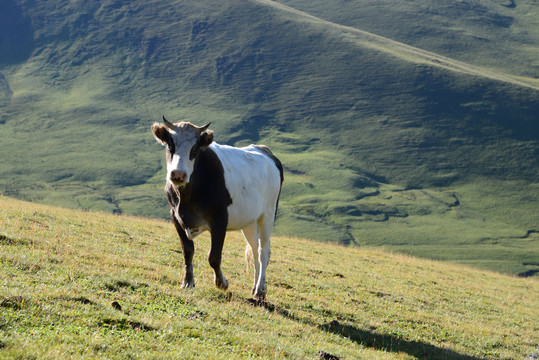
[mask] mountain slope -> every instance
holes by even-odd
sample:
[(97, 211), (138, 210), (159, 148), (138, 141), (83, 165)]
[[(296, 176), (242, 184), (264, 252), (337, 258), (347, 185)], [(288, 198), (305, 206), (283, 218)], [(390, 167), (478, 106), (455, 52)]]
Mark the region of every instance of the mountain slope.
[[(512, 77), (499, 72), (490, 71), (486, 68), (476, 66), (416, 47), (382, 36), (351, 26), (343, 25), (319, 18), (307, 13), (271, 0), (261, 0), (258, 2), (307, 18), (312, 21), (323, 23), (324, 25), (340, 29), (349, 34), (353, 34), (359, 37), (359, 43), (364, 46), (368, 46), (374, 50), (381, 50), (403, 59), (413, 62), (420, 63), (425, 63), (431, 66), (438, 66), (453, 71), (462, 72), (471, 75), (476, 75), (492, 79), (511, 83), (519, 86), (530, 87), (533, 89), (539, 89), (539, 84), (538, 77), (527, 78), (523, 81), (519, 80), (517, 76)], [(299, 1), (289, 1), (289, 3), (303, 7), (316, 9), (316, 2), (309, 2), (304, 4)], [(330, 5), (325, 13), (329, 12), (329, 8), (335, 8)], [(458, 55), (452, 52), (451, 56)], [(344, 12), (347, 10), (343, 9), (340, 11)]]
[[(513, 10), (511, 22), (495, 22), (497, 7), (467, 1), (473, 11), (458, 12), (447, 2), (428, 5), (429, 12), (412, 12), (411, 4), (394, 6), (390, 14), (403, 14), (398, 22), (385, 15), (389, 2), (365, 2), (356, 10), (351, 1), (330, 7), (327, 2), (220, 1), (186, 1), (76, 2), (64, 0), (33, 2), (10, 0), (2, 2), (2, 14), (9, 14), (9, 30), (0, 32), (0, 192), (21, 198), (72, 207), (166, 218), (168, 211), (162, 191), (164, 175), (164, 154), (149, 132), (149, 125), (164, 115), (175, 121), (185, 119), (199, 124), (211, 121), (218, 142), (240, 145), (256, 142), (266, 143), (282, 159), (286, 170), (278, 232), (350, 244), (378, 244), (433, 258), (452, 253), (453, 259), (482, 262), (485, 253), (491, 262), (484, 266), (500, 269), (499, 259), (512, 259), (502, 270), (517, 274), (537, 269), (535, 244), (528, 250), (521, 242), (537, 243), (533, 234), (539, 229), (538, 190), (539, 92), (531, 59), (537, 45), (535, 21), (522, 2)], [(458, 35), (488, 31), (495, 34), (474, 58), (475, 44), (469, 51)], [(498, 47), (510, 51), (519, 47), (519, 61), (507, 60), (491, 49)], [(462, 246), (479, 247), (474, 259), (462, 259)], [(425, 32), (414, 31), (418, 17), (427, 19)], [(441, 51), (446, 44), (461, 45), (459, 52)], [(529, 30), (518, 42), (514, 36), (525, 27)], [(501, 17), (510, 9), (497, 3)], [(499, 65), (493, 66), (478, 60), (491, 58)], [(437, 33), (430, 37), (430, 31), (439, 25)], [(441, 244), (450, 249), (440, 253)]]
[(349, 248), (292, 238), (272, 237), (272, 258), (268, 270), (268, 302), (257, 308), (248, 300), (253, 276), (246, 271), (243, 257), (245, 244), (238, 232), (229, 234), (224, 248), (223, 267), (231, 287), (226, 293), (216, 289), (206, 257), (210, 239), (203, 235), (196, 241), (195, 264), (196, 289), (180, 291), (182, 263), (180, 246), (172, 224), (156, 220), (61, 209), (0, 197), (0, 310), (0, 357), (73, 358), (175, 358), (179, 357), (227, 359), (262, 358), (318, 358), (321, 352), (342, 358), (367, 359), (522, 359), (537, 353), (539, 311), (536, 305), (538, 279), (520, 279), (458, 266), (385, 253), (378, 250)]
[(323, 1), (281, 0), (279, 2), (334, 23), (367, 31), (410, 45), (471, 64), (524, 79), (528, 82), (537, 84), (539, 65), (537, 61), (539, 50), (537, 46), (539, 39), (539, 21), (538, 10), (534, 1), (513, 1), (497, 0), (485, 2), (479, 1), (440, 1), (435, 4), (428, 1), (400, 2), (363, 0), (359, 2), (341, 2), (338, 7)]

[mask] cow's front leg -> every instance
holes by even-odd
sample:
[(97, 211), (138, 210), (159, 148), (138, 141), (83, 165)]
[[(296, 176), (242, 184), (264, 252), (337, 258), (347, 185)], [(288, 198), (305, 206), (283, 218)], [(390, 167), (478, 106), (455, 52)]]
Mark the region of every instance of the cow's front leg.
[(183, 282), (181, 286), (182, 289), (187, 288), (194, 288), (195, 286), (194, 276), (193, 269), (192, 261), (194, 253), (194, 245), (193, 241), (188, 239), (186, 242), (182, 241), (182, 247), (184, 256), (185, 266), (185, 274)]
[(223, 290), (227, 290), (228, 286), (228, 282), (221, 270), (222, 248), (223, 250), (224, 241), (226, 233), (226, 223), (223, 227), (218, 225), (213, 227), (211, 233), (211, 247), (208, 258), (210, 266), (214, 269), (214, 277), (215, 285), (219, 288)]
[(194, 242), (190, 239), (188, 237), (185, 231), (176, 218), (174, 214), (172, 214), (172, 219), (181, 241), (182, 251), (184, 256), (185, 268), (185, 274), (183, 282), (180, 288), (194, 288), (195, 286), (194, 276), (193, 269), (193, 264), (192, 264), (194, 252)]

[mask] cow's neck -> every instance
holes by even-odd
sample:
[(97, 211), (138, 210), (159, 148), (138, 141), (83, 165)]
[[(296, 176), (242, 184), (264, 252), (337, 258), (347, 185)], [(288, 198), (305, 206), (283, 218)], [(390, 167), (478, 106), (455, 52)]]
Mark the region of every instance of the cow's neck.
[(190, 183), (187, 184), (183, 186), (175, 188), (179, 196), (180, 202), (189, 202), (191, 198), (191, 195), (192, 187)]

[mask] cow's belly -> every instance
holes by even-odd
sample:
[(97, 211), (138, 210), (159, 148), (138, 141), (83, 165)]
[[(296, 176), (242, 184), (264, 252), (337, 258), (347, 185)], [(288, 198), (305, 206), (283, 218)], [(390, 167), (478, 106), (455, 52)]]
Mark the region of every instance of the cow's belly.
[(236, 202), (233, 196), (233, 203), (228, 208), (228, 223), (227, 230), (239, 230), (256, 221), (267, 211), (262, 205), (265, 202), (261, 199), (251, 198), (237, 198)]
[(263, 216), (269, 216), (273, 218), (275, 214), (275, 208), (279, 192), (280, 183), (278, 177), (276, 184), (271, 183), (272, 176), (264, 176), (256, 178), (250, 178), (251, 181), (246, 182), (236, 181), (237, 186), (230, 186), (228, 190), (232, 199), (232, 204), (228, 206), (228, 229), (233, 230), (239, 230), (256, 221)]

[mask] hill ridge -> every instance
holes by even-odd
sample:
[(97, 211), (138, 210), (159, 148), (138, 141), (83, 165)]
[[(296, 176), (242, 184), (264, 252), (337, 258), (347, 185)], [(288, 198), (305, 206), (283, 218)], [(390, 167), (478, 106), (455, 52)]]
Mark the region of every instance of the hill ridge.
[[(364, 39), (361, 43), (363, 46), (382, 51), (396, 57), (417, 63), (426, 63), (433, 66), (457, 72), (478, 76), (492, 80), (499, 81), (532, 89), (539, 90), (539, 81), (529, 78), (525, 78), (531, 82), (533, 81), (538, 83), (537, 85), (519, 79), (507, 74), (496, 72), (442, 55), (413, 46), (379, 35), (351, 26), (344, 25), (320, 18), (311, 14), (277, 2), (272, 0), (252, 0), (258, 3), (298, 15), (316, 22), (322, 23), (364, 37)], [(389, 45), (392, 49), (388, 48)]]

